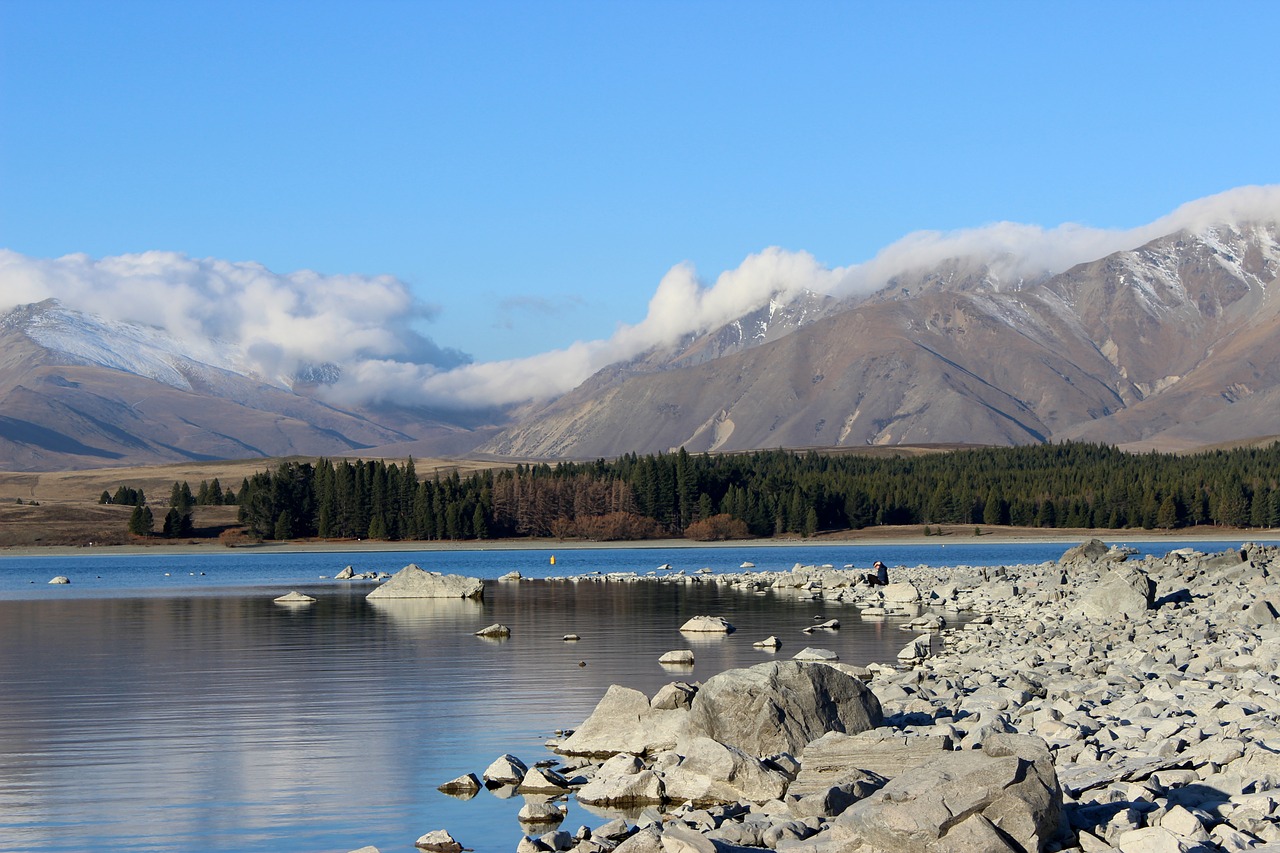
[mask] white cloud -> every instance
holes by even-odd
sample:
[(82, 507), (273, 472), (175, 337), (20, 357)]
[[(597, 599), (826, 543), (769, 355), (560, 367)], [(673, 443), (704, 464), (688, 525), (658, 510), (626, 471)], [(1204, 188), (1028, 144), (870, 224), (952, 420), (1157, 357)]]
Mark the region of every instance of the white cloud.
[[(784, 300), (808, 291), (838, 296), (874, 291), (898, 274), (966, 256), (984, 261), (1004, 281), (1034, 278), (1139, 245), (1182, 228), (1197, 230), (1220, 222), (1280, 221), (1280, 186), (1245, 187), (1186, 204), (1149, 225), (1122, 231), (1067, 224), (1052, 228), (1004, 222), (951, 232), (917, 232), (895, 242), (864, 263), (830, 269), (809, 254), (773, 247), (754, 254), (707, 285), (687, 262), (672, 267), (659, 283), (641, 322), (622, 326), (607, 340), (580, 342), (528, 358), (473, 364), (460, 352), (442, 349), (413, 329), (413, 322), (434, 315), (403, 283), (389, 276), (332, 276), (306, 271), (280, 275), (257, 264), (193, 258), (170, 252), (151, 252), (95, 260), (81, 254), (43, 261), (0, 249), (0, 309), (56, 296), (68, 306), (118, 320), (151, 324), (183, 338), (215, 337), (237, 345), (265, 377), (286, 375), (306, 362), (334, 362), (343, 368), (343, 379), (326, 393), (338, 404), (380, 402), (462, 408), (490, 407), (549, 399), (569, 391), (604, 366), (718, 327), (779, 298)], [(537, 308), (542, 302), (510, 303), (504, 310)]]

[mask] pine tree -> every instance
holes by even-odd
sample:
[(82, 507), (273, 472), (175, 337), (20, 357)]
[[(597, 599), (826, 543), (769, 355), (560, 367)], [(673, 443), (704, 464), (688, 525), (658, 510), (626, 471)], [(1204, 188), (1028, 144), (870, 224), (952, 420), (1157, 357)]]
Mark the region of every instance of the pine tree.
[(129, 533), (139, 536), (149, 536), (153, 530), (154, 520), (150, 508), (142, 505), (137, 505), (132, 512), (128, 524), (128, 529)]

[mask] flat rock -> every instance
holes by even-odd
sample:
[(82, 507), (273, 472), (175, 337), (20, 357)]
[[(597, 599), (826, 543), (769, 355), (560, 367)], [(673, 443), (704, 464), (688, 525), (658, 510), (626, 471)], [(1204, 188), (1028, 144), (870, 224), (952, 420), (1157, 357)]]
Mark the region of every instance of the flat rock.
[(695, 659), (693, 650), (673, 650), (663, 654), (659, 659), (659, 663), (669, 665), (690, 666), (694, 665)]
[(477, 636), (494, 638), (509, 637), (511, 633), (511, 629), (507, 626), (497, 623), (495, 623), (475, 632), (474, 635)]
[(794, 661), (764, 663), (745, 669), (727, 670), (707, 680), (694, 697), (683, 732), (685, 737), (708, 737), (757, 757), (786, 752), (795, 754), (809, 742), (830, 731), (858, 733), (882, 724), (881, 704), (861, 681), (825, 664)]
[(953, 741), (948, 735), (903, 735), (892, 730), (877, 729), (853, 735), (836, 732), (828, 733), (810, 742), (799, 755), (801, 769), (788, 792), (800, 796), (807, 796), (871, 773), (885, 780), (914, 768), (924, 766), (953, 751)]
[(448, 781), (438, 786), (437, 790), (450, 795), (476, 794), (483, 786), (479, 778), (473, 773), (469, 773)]
[(619, 685), (611, 685), (592, 713), (571, 735), (554, 748), (560, 754), (608, 756), (620, 753), (645, 754), (673, 748), (688, 712), (682, 709), (651, 708), (649, 699), (639, 691)]
[(367, 595), (368, 599), (418, 598), (483, 598), (484, 582), (480, 579), (424, 571), (411, 563)]
[(763, 648), (776, 649), (781, 648), (782, 644), (780, 640), (776, 636), (770, 635), (770, 636), (761, 641), (753, 643), (753, 646)]
[(821, 649), (810, 647), (806, 647), (793, 656), (793, 660), (805, 662), (834, 662), (839, 660), (838, 654), (829, 650)]
[(295, 590), (274, 599), (274, 603), (287, 604), (307, 604), (315, 602), (318, 599)]
[(683, 632), (708, 633), (730, 633), (734, 631), (734, 626), (721, 616), (694, 616), (684, 623), (679, 630)]

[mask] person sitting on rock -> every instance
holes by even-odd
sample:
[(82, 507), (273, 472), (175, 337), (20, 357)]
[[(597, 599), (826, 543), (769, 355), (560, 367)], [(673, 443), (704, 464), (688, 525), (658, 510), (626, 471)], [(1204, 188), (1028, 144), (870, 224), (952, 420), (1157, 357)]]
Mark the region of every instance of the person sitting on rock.
[(884, 586), (888, 584), (888, 574), (886, 565), (881, 561), (877, 561), (873, 564), (876, 571), (874, 582), (877, 585)]

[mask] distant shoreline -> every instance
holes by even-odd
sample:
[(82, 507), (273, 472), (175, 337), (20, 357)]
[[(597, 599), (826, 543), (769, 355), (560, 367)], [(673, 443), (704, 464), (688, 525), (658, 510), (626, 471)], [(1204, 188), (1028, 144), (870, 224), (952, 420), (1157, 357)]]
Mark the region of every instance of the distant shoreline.
[(314, 540), (274, 542), (228, 547), (215, 540), (188, 540), (179, 544), (160, 540), (153, 544), (134, 544), (91, 546), (20, 546), (0, 548), (0, 558), (13, 557), (103, 555), (176, 555), (210, 553), (360, 553), (413, 551), (434, 552), (483, 551), (564, 551), (594, 549), (655, 549), (688, 548), (707, 549), (753, 547), (762, 548), (804, 546), (857, 546), (862, 545), (907, 546), (991, 543), (1025, 544), (1034, 542), (1071, 546), (1095, 537), (1110, 544), (1164, 539), (1209, 541), (1226, 543), (1263, 542), (1280, 544), (1280, 529), (1241, 530), (1210, 527), (1183, 528), (1176, 530), (1105, 530), (1042, 528), (1007, 528), (975, 526), (982, 531), (980, 536), (973, 535), (973, 525), (947, 525), (941, 534), (923, 535), (921, 526), (868, 528), (857, 531), (844, 531), (807, 538), (783, 537), (706, 542), (683, 539), (623, 541), (598, 541), (520, 538), (493, 540), (427, 541)]

